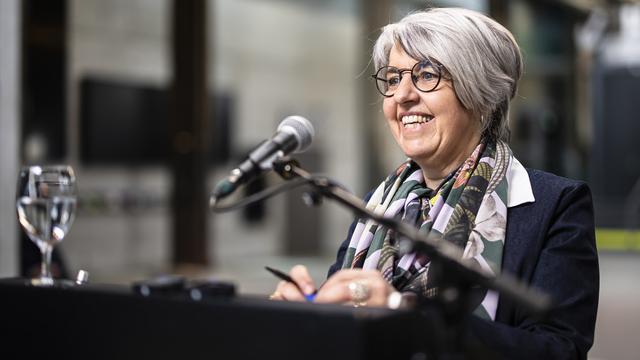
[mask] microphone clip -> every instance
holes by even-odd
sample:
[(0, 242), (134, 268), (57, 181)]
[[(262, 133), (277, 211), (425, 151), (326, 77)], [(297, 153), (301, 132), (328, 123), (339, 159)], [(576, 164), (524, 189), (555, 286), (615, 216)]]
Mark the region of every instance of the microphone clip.
[(273, 170), (285, 180), (289, 180), (300, 176), (296, 170), (299, 168), (300, 164), (297, 160), (287, 157), (285, 157), (280, 159), (273, 162)]

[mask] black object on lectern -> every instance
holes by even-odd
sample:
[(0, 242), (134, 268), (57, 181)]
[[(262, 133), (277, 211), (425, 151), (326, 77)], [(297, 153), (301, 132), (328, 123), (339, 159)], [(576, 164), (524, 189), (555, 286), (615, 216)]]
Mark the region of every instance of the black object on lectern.
[(421, 353), (415, 337), (429, 338), (429, 334), (436, 334), (432, 328), (414, 329), (415, 313), (377, 308), (354, 308), (346, 306), (281, 302), (257, 298), (225, 296), (208, 296), (196, 301), (186, 293), (167, 296), (142, 296), (125, 287), (87, 285), (70, 288), (41, 288), (24, 285), (24, 280), (0, 280), (0, 358), (7, 359), (46, 357), (52, 359), (81, 358), (86, 359), (240, 359), (431, 359)]

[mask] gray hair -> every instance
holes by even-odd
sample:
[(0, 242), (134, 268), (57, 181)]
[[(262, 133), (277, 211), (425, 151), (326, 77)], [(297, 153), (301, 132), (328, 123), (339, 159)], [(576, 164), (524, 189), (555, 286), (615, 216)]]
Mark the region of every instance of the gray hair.
[(434, 8), (410, 14), (398, 22), (385, 26), (373, 49), (373, 59), (376, 69), (388, 65), (391, 47), (398, 44), (406, 54), (417, 60), (434, 60), (443, 65), (452, 81), (454, 90), (463, 107), (480, 117), (483, 138), (508, 141), (510, 132), (508, 121), (510, 100), (516, 95), (518, 82), (523, 73), (522, 55), (513, 35), (504, 27), (492, 19), (482, 14), (471, 10), (458, 8)]

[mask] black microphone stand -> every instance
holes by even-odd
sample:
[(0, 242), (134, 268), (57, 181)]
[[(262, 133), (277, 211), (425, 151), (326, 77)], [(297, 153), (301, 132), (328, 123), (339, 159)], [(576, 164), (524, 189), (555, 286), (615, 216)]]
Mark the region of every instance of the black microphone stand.
[(448, 358), (457, 358), (464, 355), (459, 353), (465, 320), (478, 302), (473, 300), (473, 287), (477, 285), (499, 292), (501, 296), (510, 299), (534, 315), (545, 317), (551, 306), (551, 299), (546, 295), (526, 286), (509, 274), (503, 273), (497, 276), (489, 275), (477, 269), (474, 261), (462, 258), (462, 250), (444, 239), (425, 236), (419, 233), (417, 228), (392, 218), (387, 218), (364, 207), (363, 201), (326, 177), (315, 176), (302, 169), (295, 160), (283, 159), (274, 163), (274, 169), (283, 179), (303, 178), (314, 188), (314, 193), (307, 199), (313, 199), (312, 203), (318, 204), (322, 197), (330, 198), (350, 209), (357, 216), (371, 219), (380, 225), (389, 228), (398, 234), (400, 253), (405, 254), (413, 252), (429, 256), (431, 262), (428, 276), (435, 277), (438, 287), (436, 299), (442, 309), (445, 324), (444, 328), (438, 330), (448, 332), (439, 336), (446, 342), (439, 348), (450, 355), (458, 354)]

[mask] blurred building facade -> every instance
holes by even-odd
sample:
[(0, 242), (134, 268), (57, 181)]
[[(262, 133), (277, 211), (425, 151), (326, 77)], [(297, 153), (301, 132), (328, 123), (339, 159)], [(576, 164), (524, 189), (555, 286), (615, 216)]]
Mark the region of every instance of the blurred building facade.
[[(640, 5), (636, 2), (584, 0), (548, 1), (501, 1), (333, 0), (329, 1), (259, 0), (208, 0), (206, 6), (208, 72), (206, 76), (211, 107), (211, 144), (206, 180), (210, 189), (256, 144), (272, 135), (281, 119), (295, 113), (311, 119), (317, 131), (313, 147), (299, 157), (305, 167), (338, 180), (361, 196), (404, 159), (385, 127), (380, 100), (368, 76), (373, 70), (368, 57), (379, 27), (425, 6), (462, 6), (488, 13), (511, 29), (522, 48), (526, 71), (511, 112), (512, 148), (524, 165), (589, 182), (594, 194), (600, 249), (640, 250), (640, 162), (636, 161), (635, 138), (640, 132), (638, 120), (640, 83)], [(15, 274), (18, 226), (14, 218), (14, 186), (18, 163), (68, 162), (78, 171), (81, 208), (68, 236), (60, 246), (70, 270), (87, 269), (97, 281), (125, 281), (175, 270), (172, 254), (172, 211), (170, 201), (174, 183), (169, 157), (176, 140), (170, 137), (168, 107), (172, 77), (172, 0), (33, 0), (0, 2), (1, 40), (11, 51), (0, 54), (2, 80), (0, 96), (2, 167), (2, 227), (5, 233), (0, 242), (0, 274)], [(206, 258), (222, 273), (244, 258), (288, 255), (321, 258), (318, 262), (327, 265), (346, 233), (352, 215), (329, 201), (312, 210), (302, 203), (299, 192), (276, 197), (246, 211), (208, 216)], [(277, 177), (269, 174), (255, 189), (278, 183)]]
[[(172, 1), (33, 0), (22, 3), (20, 19), (23, 69), (19, 153), (19, 163), (68, 162), (77, 167), (80, 179), (82, 207), (72, 232), (62, 245), (73, 268), (85, 266), (99, 273), (139, 266), (142, 271), (167, 268), (172, 264), (171, 210), (168, 205), (173, 182), (168, 158), (175, 139), (170, 139), (168, 106), (172, 74)], [(318, 135), (311, 150), (304, 157), (307, 167), (334, 177), (361, 195), (404, 158), (386, 131), (380, 110), (380, 101), (368, 80), (370, 49), (380, 26), (426, 4), (421, 1), (301, 1), (207, 0), (207, 76), (212, 112), (208, 119), (212, 125), (208, 183), (210, 187), (254, 145), (271, 135), (281, 119), (291, 114), (302, 114), (314, 122)], [(513, 30), (525, 56), (525, 74), (511, 114), (513, 150), (525, 165), (589, 182), (594, 192), (598, 225), (604, 229), (637, 230), (640, 167), (633, 157), (634, 134), (638, 133), (633, 96), (638, 88), (638, 5), (592, 1), (518, 1), (437, 1), (430, 5), (470, 7), (490, 14)], [(332, 204), (306, 211), (294, 196), (275, 198), (264, 204), (236, 214), (210, 215), (208, 259), (225, 258), (225, 251), (268, 253), (331, 254), (343, 235), (351, 216)], [(299, 237), (313, 237), (306, 248), (291, 247)], [(306, 228), (287, 224), (308, 222), (314, 236), (298, 233)], [(262, 186), (272, 185), (278, 179), (268, 176)], [(314, 215), (296, 221), (304, 211)], [(631, 248), (638, 246), (633, 241), (625, 243)]]

